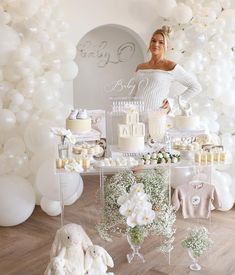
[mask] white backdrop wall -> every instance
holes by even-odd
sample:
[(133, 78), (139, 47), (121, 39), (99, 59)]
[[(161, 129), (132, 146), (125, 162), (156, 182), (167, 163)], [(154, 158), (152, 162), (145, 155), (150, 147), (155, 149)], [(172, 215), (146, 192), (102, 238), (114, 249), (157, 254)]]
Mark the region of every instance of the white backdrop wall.
[[(97, 0), (99, 1), (90, 0), (86, 1), (82, 0), (63, 0), (61, 1), (65, 15), (65, 20), (70, 24), (69, 36), (72, 42), (76, 44), (90, 31), (100, 26), (108, 24), (115, 24), (124, 26), (131, 29), (139, 35), (147, 45), (151, 35), (156, 28), (160, 27), (164, 20), (157, 15), (156, 10), (156, 0), (150, 0), (141, 1), (131, 0), (122, 1), (106, 0)], [(63, 94), (65, 102), (73, 104), (73, 86), (68, 86), (68, 83), (64, 89), (65, 91)]]

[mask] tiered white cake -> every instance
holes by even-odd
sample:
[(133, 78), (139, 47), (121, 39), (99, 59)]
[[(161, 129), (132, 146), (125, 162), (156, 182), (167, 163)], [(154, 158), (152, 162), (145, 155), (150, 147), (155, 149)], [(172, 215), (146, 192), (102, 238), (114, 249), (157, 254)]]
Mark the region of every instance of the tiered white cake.
[(139, 122), (139, 113), (135, 110), (129, 110), (125, 115), (124, 119), (124, 123), (118, 125), (118, 146), (120, 150), (130, 152), (140, 152), (144, 150), (145, 127), (144, 123)]

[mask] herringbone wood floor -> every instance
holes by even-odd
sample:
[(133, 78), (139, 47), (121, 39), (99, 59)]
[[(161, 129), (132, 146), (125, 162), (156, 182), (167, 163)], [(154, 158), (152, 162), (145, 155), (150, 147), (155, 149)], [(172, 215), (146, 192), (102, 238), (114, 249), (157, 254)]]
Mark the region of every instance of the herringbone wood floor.
[[(140, 274), (153, 275), (159, 275), (172, 274), (176, 275), (193, 274), (197, 273), (189, 270), (188, 266), (190, 262), (186, 252), (181, 247), (180, 242), (186, 233), (186, 229), (190, 226), (190, 221), (182, 219), (180, 215), (177, 220), (177, 231), (175, 243), (175, 248), (171, 254), (171, 264), (168, 266), (168, 259), (157, 250), (158, 238), (152, 237), (146, 239), (141, 250), (145, 257), (146, 263), (135, 263), (127, 264), (126, 255), (129, 251), (129, 246), (125, 238), (116, 238), (112, 243), (108, 243), (100, 239), (96, 231), (94, 226), (99, 217), (98, 213), (99, 205), (96, 201), (96, 191), (99, 187), (99, 177), (86, 177), (84, 180), (84, 191), (81, 197), (74, 205), (65, 207), (65, 223), (74, 222), (82, 225), (94, 243), (104, 246), (114, 259), (115, 265), (113, 272), (117, 275), (136, 275)], [(51, 217), (42, 212), (37, 206), (32, 216), (24, 223), (15, 227), (5, 228), (0, 228), (0, 275), (42, 275), (49, 260), (49, 252), (56, 231), (60, 226), (60, 217)], [(198, 274), (209, 275), (235, 275), (235, 209), (226, 212), (213, 211), (212, 216), (212, 223), (208, 225), (214, 244), (207, 256), (200, 260), (203, 268)]]

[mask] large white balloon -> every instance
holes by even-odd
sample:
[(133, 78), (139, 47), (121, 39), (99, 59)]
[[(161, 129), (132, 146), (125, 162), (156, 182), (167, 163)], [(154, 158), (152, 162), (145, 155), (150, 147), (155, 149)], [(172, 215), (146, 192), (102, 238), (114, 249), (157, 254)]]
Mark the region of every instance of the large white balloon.
[(68, 41), (64, 40), (63, 41), (59, 41), (56, 46), (56, 56), (62, 60), (65, 61), (70, 61), (74, 59), (76, 55), (76, 48), (74, 44)]
[(31, 185), (28, 181), (21, 177), (6, 175), (8, 176), (0, 176), (0, 209), (1, 209), (0, 214), (0, 226), (13, 226), (22, 223), (29, 218), (33, 211), (35, 206), (35, 196), (34, 191)]
[(40, 203), (40, 205), (43, 211), (49, 215), (52, 216), (57, 216), (61, 214), (61, 205), (59, 201), (55, 201), (47, 199), (46, 197), (42, 197)]
[(1, 130), (6, 131), (10, 130), (15, 126), (16, 122), (16, 118), (13, 112), (7, 109), (1, 109), (0, 112), (0, 126)]
[(178, 22), (176, 23), (184, 24), (188, 23), (192, 18), (192, 9), (188, 6), (182, 3), (180, 3), (173, 9), (173, 13), (172, 14), (175, 19)]
[(16, 49), (19, 45), (20, 44), (20, 40), (19, 36), (15, 30), (7, 25), (0, 24), (0, 38), (1, 36), (0, 43), (0, 65), (4, 65), (7, 63), (8, 59), (10, 53)]
[(28, 125), (25, 130), (24, 135), (24, 141), (26, 145), (31, 151), (35, 153), (48, 149), (52, 147), (54, 148), (57, 143), (57, 140), (55, 136), (51, 131), (50, 129), (54, 126), (53, 123), (45, 120), (32, 120)]
[(71, 205), (77, 201), (80, 197), (82, 194), (84, 185), (83, 182), (82, 178), (80, 175), (78, 186), (78, 188), (74, 195), (72, 195), (72, 196), (65, 200), (64, 201), (64, 205)]
[(63, 197), (65, 200), (75, 194), (77, 190), (80, 179), (80, 178), (79, 174), (71, 173), (63, 174), (59, 175), (55, 173), (55, 161), (53, 158), (52, 160), (48, 160), (43, 163), (38, 170), (36, 178), (36, 184), (40, 192), (41, 192), (43, 196), (51, 200), (54, 200), (59, 201), (61, 197), (60, 196), (60, 188), (62, 188), (63, 193)]
[(25, 151), (25, 145), (22, 139), (23, 138), (17, 137), (13, 137), (6, 141), (6, 143), (4, 145), (4, 150), (5, 152), (9, 152), (16, 155), (20, 155), (24, 153)]
[(8, 4), (11, 9), (15, 12), (23, 16), (28, 18), (33, 16), (39, 9), (41, 4), (41, 0), (18, 0), (16, 1), (8, 1)]
[(172, 167), (171, 174), (171, 185), (174, 189), (175, 188), (180, 185), (189, 182), (192, 178), (194, 173), (194, 168), (192, 167), (183, 166), (181, 167)]
[(77, 64), (73, 61), (71, 61), (69, 62), (63, 63), (61, 66), (61, 68), (59, 72), (60, 72), (61, 76), (64, 80), (71, 80), (75, 78), (77, 76), (78, 72), (78, 68)]
[(170, 17), (172, 14), (173, 10), (176, 6), (177, 5), (175, 0), (169, 0), (161, 1), (163, 0), (158, 0), (156, 4), (156, 13), (160, 16), (166, 18)]

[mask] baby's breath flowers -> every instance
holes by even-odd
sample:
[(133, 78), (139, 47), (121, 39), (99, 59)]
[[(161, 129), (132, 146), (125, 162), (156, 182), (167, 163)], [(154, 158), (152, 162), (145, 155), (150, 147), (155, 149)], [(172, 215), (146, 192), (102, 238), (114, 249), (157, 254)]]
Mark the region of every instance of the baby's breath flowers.
[(212, 244), (213, 242), (209, 237), (209, 233), (207, 229), (203, 226), (199, 226), (201, 227), (196, 227), (190, 230), (190, 231), (187, 237), (181, 242), (182, 246), (190, 250), (194, 258), (198, 258), (205, 253)]
[(175, 212), (169, 201), (168, 170), (161, 167), (160, 168), (144, 170), (140, 173), (136, 174), (129, 170), (125, 170), (118, 173), (109, 178), (105, 177), (103, 192), (103, 207), (101, 215), (101, 222), (96, 226), (101, 237), (107, 240), (111, 240), (111, 233), (121, 233), (125, 234), (132, 230), (134, 239), (138, 240), (149, 235), (162, 235), (165, 239), (163, 245), (162, 251), (166, 252), (166, 244), (168, 249), (172, 249), (172, 244), (175, 232), (174, 225), (176, 219)]

